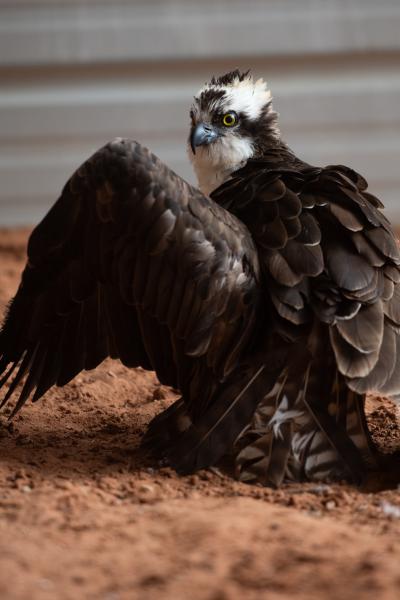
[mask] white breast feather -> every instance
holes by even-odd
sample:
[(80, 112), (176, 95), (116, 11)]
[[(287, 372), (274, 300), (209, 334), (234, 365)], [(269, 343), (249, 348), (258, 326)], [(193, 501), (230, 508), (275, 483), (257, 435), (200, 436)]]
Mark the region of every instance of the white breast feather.
[(207, 146), (202, 146), (196, 149), (196, 153), (194, 156), (189, 146), (188, 150), (198, 181), (199, 187), (204, 194), (208, 195), (215, 189), (230, 177), (231, 173), (239, 168), (253, 155), (253, 146), (250, 139), (232, 134), (221, 138), (216, 142)]

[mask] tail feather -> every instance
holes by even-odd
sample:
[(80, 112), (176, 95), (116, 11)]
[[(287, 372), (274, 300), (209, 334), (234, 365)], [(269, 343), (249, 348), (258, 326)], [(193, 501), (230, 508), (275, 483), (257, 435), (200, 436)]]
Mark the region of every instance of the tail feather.
[(286, 473), (291, 449), (292, 433), (292, 424), (288, 422), (282, 425), (281, 431), (282, 435), (275, 438), (272, 429), (257, 437), (240, 451), (236, 458), (236, 473), (239, 480), (248, 483), (252, 483), (256, 482), (275, 487), (279, 487), (282, 483)]
[[(360, 484), (366, 478), (366, 465), (357, 447), (349, 436), (346, 430), (336, 418), (336, 416), (328, 413), (329, 399), (321, 398), (321, 386), (319, 374), (312, 370), (310, 365), (306, 377), (306, 382), (303, 398), (304, 402), (316, 423), (328, 439), (331, 445), (336, 451), (347, 468), (352, 479), (356, 483)], [(347, 399), (341, 397), (342, 388), (339, 389), (339, 407)], [(336, 413), (340, 417), (341, 409)], [(346, 405), (346, 414), (347, 412), (347, 403)]]
[(238, 476), (243, 481), (257, 481), (264, 484), (275, 485), (284, 480), (336, 480), (350, 477), (354, 481), (360, 483), (365, 475), (368, 468), (376, 468), (377, 464), (376, 454), (369, 434), (364, 412), (364, 396), (354, 392), (347, 387), (342, 377), (336, 372), (331, 376), (329, 393), (325, 397), (321, 397), (321, 378), (318, 371), (309, 363), (300, 392), (296, 391), (298, 384), (289, 378), (285, 383), (281, 392), (282, 397), (276, 395), (276, 389), (262, 400), (256, 410), (252, 422), (236, 441), (236, 464)]

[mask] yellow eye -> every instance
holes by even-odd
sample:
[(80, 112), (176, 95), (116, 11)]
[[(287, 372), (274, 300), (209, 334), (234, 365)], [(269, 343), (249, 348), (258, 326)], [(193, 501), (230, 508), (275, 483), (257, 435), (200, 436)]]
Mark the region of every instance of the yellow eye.
[(224, 115), (222, 119), (222, 122), (224, 126), (229, 127), (236, 125), (238, 118), (235, 112), (229, 112)]

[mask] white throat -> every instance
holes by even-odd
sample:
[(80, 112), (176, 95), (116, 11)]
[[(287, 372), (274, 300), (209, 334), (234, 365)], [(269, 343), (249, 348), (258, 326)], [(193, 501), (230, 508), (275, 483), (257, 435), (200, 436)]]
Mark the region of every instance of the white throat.
[(244, 165), (247, 160), (253, 156), (254, 151), (251, 139), (232, 135), (221, 138), (209, 145), (197, 147), (194, 155), (189, 145), (188, 153), (198, 180), (198, 185), (200, 189), (204, 194), (208, 195), (223, 183), (230, 178), (232, 173)]

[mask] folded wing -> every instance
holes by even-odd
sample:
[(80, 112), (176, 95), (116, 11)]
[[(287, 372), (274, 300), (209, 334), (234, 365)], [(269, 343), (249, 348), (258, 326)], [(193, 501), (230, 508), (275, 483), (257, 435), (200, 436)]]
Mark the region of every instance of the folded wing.
[[(376, 455), (369, 434), (364, 413), (365, 391), (375, 391), (392, 395), (400, 395), (400, 256), (398, 243), (390, 225), (381, 212), (382, 203), (368, 192), (365, 180), (351, 169), (339, 165), (316, 169), (297, 160), (280, 162), (272, 156), (248, 163), (236, 176), (213, 193), (212, 197), (230, 210), (247, 225), (257, 246), (265, 289), (272, 302), (273, 328), (280, 338), (275, 350), (288, 339), (300, 350), (287, 361), (291, 371), (283, 379), (280, 396), (274, 390), (258, 404), (251, 426), (238, 440), (237, 470), (241, 477), (278, 483), (289, 473), (301, 448), (299, 468), (294, 477), (335, 477), (343, 467), (355, 482), (363, 481), (367, 469), (376, 467)], [(315, 464), (311, 471), (307, 471), (309, 464)], [(332, 450), (326, 452), (326, 441)], [(274, 427), (278, 420), (282, 427)]]
[(305, 335), (312, 325), (317, 336), (321, 338), (322, 326), (329, 332), (330, 344), (335, 356), (338, 369), (352, 390), (362, 393), (373, 389), (389, 394), (400, 394), (400, 255), (398, 242), (389, 223), (380, 210), (382, 206), (379, 200), (366, 191), (367, 185), (364, 179), (352, 170), (339, 164), (321, 169), (302, 165), (301, 168), (270, 168), (258, 161), (245, 167), (236, 178), (215, 192), (212, 197), (231, 210), (248, 226), (258, 248), (261, 268), (268, 282), (268, 289), (274, 306), (279, 316), (278, 325), (284, 335), (298, 338), (302, 327)]

